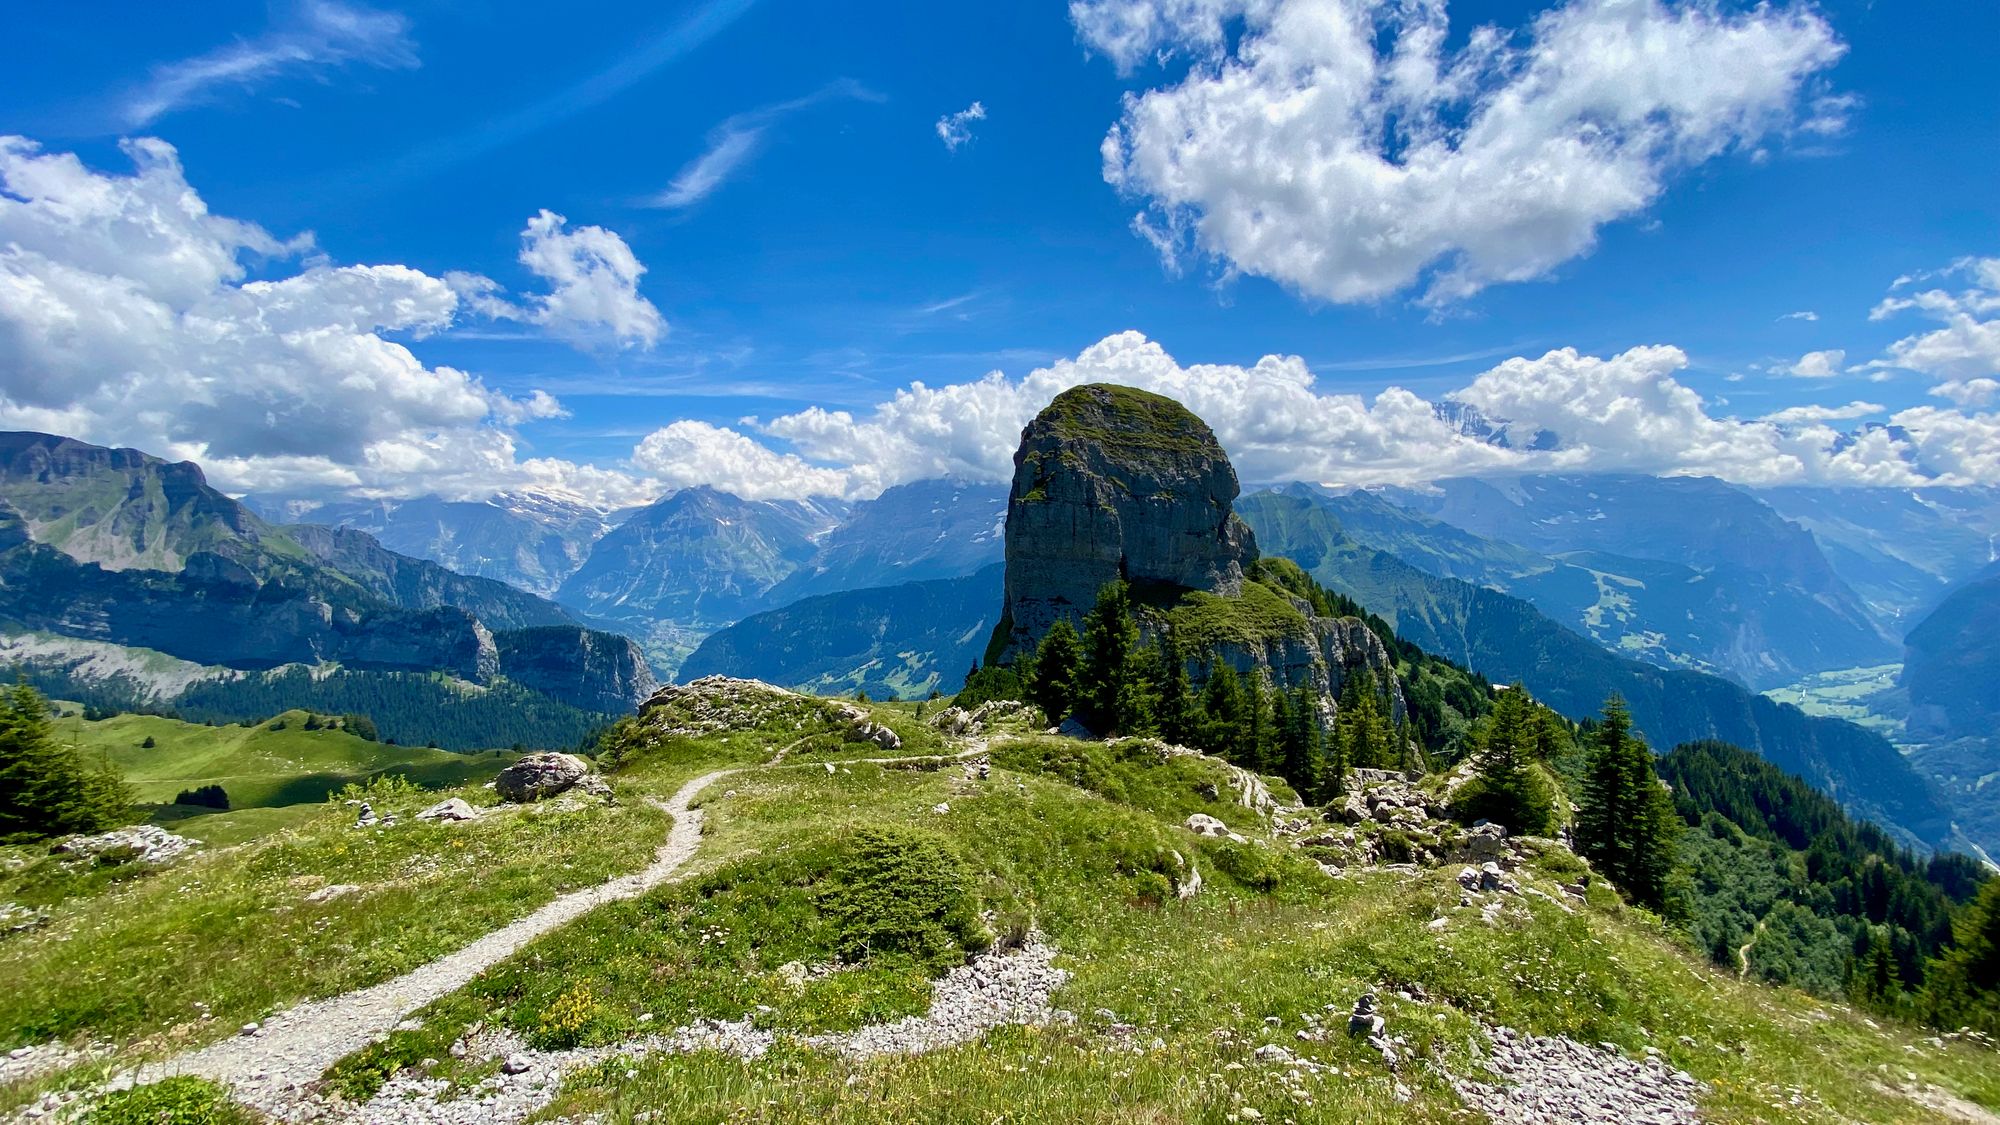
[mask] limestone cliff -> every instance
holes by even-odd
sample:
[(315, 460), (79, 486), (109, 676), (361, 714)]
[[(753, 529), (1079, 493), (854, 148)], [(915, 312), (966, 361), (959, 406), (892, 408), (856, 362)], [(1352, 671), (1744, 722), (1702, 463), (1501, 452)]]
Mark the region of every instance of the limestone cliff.
[(1005, 603), (1001, 658), (1009, 659), (1021, 644), (1033, 644), (1058, 618), (1080, 619), (1104, 584), (1123, 577), (1142, 599), (1159, 603), (1191, 589), (1229, 596), (1240, 592), (1244, 565), (1258, 557), (1252, 533), (1231, 511), (1240, 487), (1233, 469), (1208, 425), (1173, 399), (1125, 387), (1089, 384), (1060, 394), (1022, 432), (1007, 509)]
[(1060, 394), (1023, 431), (1008, 505), (1004, 610), (988, 659), (1006, 661), (1032, 648), (1058, 618), (1079, 624), (1105, 583), (1122, 578), (1130, 584), (1146, 634), (1171, 628), (1188, 653), (1197, 682), (1220, 662), (1284, 688), (1308, 685), (1331, 705), (1349, 674), (1365, 666), (1390, 686), (1391, 710), (1399, 719), (1406, 710), (1389, 650), (1363, 620), (1316, 611), (1312, 584), (1296, 566), (1281, 560), (1260, 560), (1253, 535), (1232, 509), (1240, 488), (1233, 468), (1209, 426), (1173, 399), (1125, 387), (1089, 384)]

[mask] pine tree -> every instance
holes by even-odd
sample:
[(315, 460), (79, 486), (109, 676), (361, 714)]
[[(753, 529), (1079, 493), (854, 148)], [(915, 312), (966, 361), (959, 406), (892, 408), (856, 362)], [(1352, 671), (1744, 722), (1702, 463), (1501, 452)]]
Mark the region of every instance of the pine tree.
[(1242, 730), (1247, 724), (1248, 703), (1242, 680), (1232, 665), (1218, 658), (1214, 662), (1203, 695), (1200, 749), (1233, 759)]
[(1395, 732), (1383, 711), (1379, 687), (1372, 670), (1365, 667), (1352, 671), (1344, 682), (1336, 713), (1335, 725), (1343, 760), (1351, 768), (1396, 768), (1402, 765), (1403, 753), (1395, 747)]
[(1857, 1004), (1879, 1010), (1894, 1007), (1902, 998), (1903, 990), (1900, 972), (1890, 938), (1883, 930), (1870, 927), (1866, 952), (1852, 965), (1849, 987), (1850, 996)]
[(1553, 812), (1552, 798), (1530, 764), (1535, 756), (1540, 725), (1536, 709), (1519, 683), (1497, 695), (1493, 709), (1479, 729), (1475, 765), (1478, 777), (1465, 801), (1467, 814), (1501, 823), (1515, 833), (1538, 835), (1548, 832)]
[(1656, 907), (1663, 903), (1676, 858), (1681, 825), (1670, 796), (1656, 775), (1650, 749), (1630, 731), (1630, 716), (1621, 698), (1614, 696), (1605, 704), (1604, 714), (1595, 731), (1587, 763), (1575, 833), (1579, 850), (1608, 878), (1638, 903)]
[(0, 704), (0, 840), (26, 840), (78, 832), (97, 832), (116, 826), (131, 811), (131, 794), (123, 781), (108, 765), (93, 770), (74, 747), (59, 741), (42, 697), (27, 685), (16, 685)]
[(1144, 727), (1144, 686), (1133, 665), (1141, 643), (1126, 584), (1115, 580), (1099, 589), (1097, 601), (1085, 618), (1084, 639), (1085, 666), (1084, 687), (1079, 700), (1079, 715), (1092, 730), (1102, 733), (1134, 733)]
[(1083, 671), (1082, 652), (1077, 632), (1067, 619), (1058, 619), (1045, 634), (1034, 656), (1028, 688), (1031, 700), (1041, 708), (1051, 723), (1059, 723), (1069, 716), (1078, 704)]
[(1268, 688), (1262, 675), (1252, 675), (1249, 691), (1249, 720), (1243, 743), (1239, 746), (1237, 761), (1246, 767), (1261, 772), (1271, 772), (1277, 768), (1281, 755), (1278, 744), (1274, 697), (1279, 694)]
[(1191, 745), (1198, 740), (1199, 704), (1194, 695), (1184, 652), (1171, 629), (1161, 629), (1157, 648), (1158, 690), (1155, 719), (1160, 735), (1170, 743)]
[(1325, 801), (1326, 777), (1326, 762), (1321, 728), (1319, 723), (1317, 698), (1308, 685), (1302, 684), (1280, 698), (1283, 704), (1279, 722), (1279, 737), (1282, 756), (1282, 774), (1307, 803), (1316, 804)]

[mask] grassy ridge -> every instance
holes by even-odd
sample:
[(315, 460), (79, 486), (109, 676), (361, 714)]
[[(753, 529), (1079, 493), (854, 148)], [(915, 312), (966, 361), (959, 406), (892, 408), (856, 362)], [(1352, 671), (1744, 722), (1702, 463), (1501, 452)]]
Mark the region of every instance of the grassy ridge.
[(140, 802), (169, 804), (179, 792), (211, 784), (222, 785), (233, 809), (270, 808), (318, 802), (347, 785), (394, 773), (426, 788), (443, 788), (488, 780), (515, 757), (499, 750), (470, 754), (368, 741), (340, 729), (305, 730), (308, 713), (295, 709), (249, 727), (230, 725), (214, 727), (154, 716), (129, 714), (94, 722), (71, 716), (57, 721), (59, 735), (76, 743), (90, 756), (105, 755), (133, 785)]

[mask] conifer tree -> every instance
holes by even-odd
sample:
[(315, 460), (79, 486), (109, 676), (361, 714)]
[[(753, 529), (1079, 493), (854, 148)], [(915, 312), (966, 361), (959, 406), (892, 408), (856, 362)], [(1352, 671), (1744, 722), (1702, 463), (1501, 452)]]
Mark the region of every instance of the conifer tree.
[(1200, 749), (1234, 759), (1242, 729), (1248, 724), (1248, 703), (1242, 680), (1232, 665), (1218, 658), (1214, 662), (1203, 695)]
[(1659, 783), (1649, 748), (1631, 732), (1629, 714), (1621, 698), (1614, 696), (1605, 705), (1604, 714), (1595, 731), (1586, 766), (1581, 805), (1575, 831), (1578, 849), (1609, 879), (1640, 904), (1657, 907), (1663, 903), (1676, 858), (1681, 825), (1667, 790)]
[(1171, 629), (1161, 629), (1157, 648), (1158, 690), (1155, 719), (1160, 735), (1170, 743), (1193, 746), (1199, 739), (1199, 702), (1195, 697), (1187, 668), (1185, 654)]
[(1395, 747), (1395, 732), (1383, 710), (1379, 688), (1372, 670), (1362, 667), (1351, 672), (1343, 685), (1336, 716), (1336, 729), (1345, 763), (1352, 768), (1396, 768), (1402, 765), (1403, 753)]
[(1536, 755), (1540, 725), (1538, 710), (1519, 683), (1499, 693), (1492, 710), (1479, 729), (1475, 765), (1478, 777), (1466, 802), (1469, 815), (1496, 821), (1516, 833), (1539, 835), (1548, 832), (1553, 811), (1552, 798), (1530, 764)]
[(1096, 603), (1084, 619), (1084, 680), (1077, 707), (1086, 725), (1101, 733), (1133, 733), (1144, 727), (1144, 686), (1134, 673), (1133, 662), (1141, 644), (1126, 583), (1116, 580), (1100, 588)]
[(1076, 630), (1067, 619), (1058, 619), (1045, 634), (1033, 659), (1028, 689), (1032, 701), (1040, 706), (1051, 723), (1061, 723), (1078, 704), (1082, 686), (1083, 666), (1081, 645)]
[(1274, 697), (1279, 694), (1270, 689), (1261, 674), (1252, 674), (1248, 693), (1249, 721), (1235, 759), (1239, 764), (1259, 772), (1272, 772), (1277, 768), (1281, 755), (1278, 745)]
[(1307, 803), (1322, 803), (1326, 798), (1326, 763), (1316, 697), (1308, 685), (1302, 684), (1280, 698), (1283, 704), (1279, 724), (1279, 737), (1282, 756), (1281, 773)]
[(0, 841), (23, 840), (80, 832), (97, 832), (116, 826), (130, 812), (131, 794), (122, 779), (107, 766), (93, 770), (74, 747), (59, 741), (42, 697), (30, 687), (17, 684), (0, 703)]

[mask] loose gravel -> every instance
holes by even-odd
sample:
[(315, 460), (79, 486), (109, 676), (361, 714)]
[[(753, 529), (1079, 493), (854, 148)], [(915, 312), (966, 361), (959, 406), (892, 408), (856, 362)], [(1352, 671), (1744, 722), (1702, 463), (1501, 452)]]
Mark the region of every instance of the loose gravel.
[(1457, 1091), (1466, 1104), (1483, 1112), (1498, 1125), (1567, 1125), (1574, 1122), (1616, 1122), (1622, 1125), (1692, 1125), (1700, 1120), (1693, 1098), (1703, 1087), (1698, 1080), (1650, 1055), (1642, 1062), (1629, 1059), (1608, 1045), (1595, 1048), (1565, 1037), (1535, 1037), (1501, 1027), (1492, 1032), (1492, 1054), (1487, 1064), (1499, 1082), (1459, 1081)]

